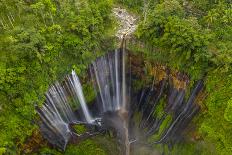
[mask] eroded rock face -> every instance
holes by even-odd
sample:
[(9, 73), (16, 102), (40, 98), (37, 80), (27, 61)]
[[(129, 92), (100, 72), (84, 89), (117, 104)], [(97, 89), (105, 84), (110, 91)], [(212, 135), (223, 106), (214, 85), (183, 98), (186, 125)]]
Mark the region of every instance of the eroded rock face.
[[(51, 86), (46, 94), (46, 102), (40, 109), (38, 106), (37, 111), (41, 118), (40, 128), (44, 138), (53, 145), (58, 148), (64, 150), (68, 142), (79, 142), (99, 134), (113, 133), (113, 138), (117, 138), (119, 149), (123, 154), (128, 155), (134, 152), (133, 148), (144, 147), (152, 147), (158, 144), (166, 145), (171, 148), (177, 143), (184, 141), (185, 137), (184, 133), (191, 121), (200, 109), (198, 102), (198, 97), (204, 86), (202, 79), (198, 81), (189, 93), (187, 91), (189, 80), (186, 75), (176, 71), (172, 71), (163, 65), (149, 63), (144, 61), (141, 55), (134, 56), (125, 49), (121, 48), (109, 52), (105, 55), (98, 58), (89, 66), (89, 77), (94, 88), (96, 95), (95, 100), (91, 106), (85, 102), (80, 82), (74, 71), (65, 78), (63, 82), (57, 82)], [(80, 133), (73, 128), (73, 125), (84, 125), (86, 129), (85, 133)], [(71, 103), (77, 103), (77, 109), (71, 108)], [(90, 121), (86, 119), (91, 117)]]
[(125, 9), (119, 8), (114, 8), (113, 11), (114, 14), (119, 21), (120, 26), (119, 27), (118, 32), (117, 30), (116, 36), (120, 39), (124, 38), (122, 37), (128, 37), (126, 38), (130, 37), (131, 34), (135, 31), (137, 27), (136, 22), (137, 19), (132, 15), (128, 13)]

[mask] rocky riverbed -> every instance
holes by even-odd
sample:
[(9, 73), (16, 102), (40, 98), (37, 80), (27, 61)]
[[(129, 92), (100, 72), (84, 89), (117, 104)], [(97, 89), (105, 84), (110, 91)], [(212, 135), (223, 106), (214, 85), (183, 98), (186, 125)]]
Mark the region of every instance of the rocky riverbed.
[(126, 38), (130, 37), (131, 34), (136, 30), (137, 26), (136, 24), (137, 18), (127, 12), (127, 10), (122, 8), (117, 7), (113, 9), (113, 14), (115, 15), (119, 22), (119, 27), (117, 32), (116, 35), (119, 39), (122, 39), (124, 37), (128, 37)]

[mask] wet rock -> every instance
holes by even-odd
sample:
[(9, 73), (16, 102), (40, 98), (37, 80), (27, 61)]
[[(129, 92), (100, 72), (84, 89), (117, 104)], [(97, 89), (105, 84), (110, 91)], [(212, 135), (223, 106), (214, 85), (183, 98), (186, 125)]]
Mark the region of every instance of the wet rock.
[(122, 39), (124, 37), (128, 37), (135, 31), (137, 27), (136, 22), (137, 19), (130, 14), (124, 9), (120, 8), (114, 8), (113, 11), (114, 14), (119, 21), (120, 26), (119, 27), (118, 32), (117, 30), (116, 36), (120, 39)]

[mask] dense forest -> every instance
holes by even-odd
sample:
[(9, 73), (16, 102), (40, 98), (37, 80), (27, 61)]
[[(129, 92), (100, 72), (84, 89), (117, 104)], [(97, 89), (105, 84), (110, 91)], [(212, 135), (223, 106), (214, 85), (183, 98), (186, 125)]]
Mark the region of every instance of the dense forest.
[(131, 38), (127, 40), (128, 49), (135, 53), (144, 55), (145, 61), (154, 62), (167, 66), (173, 70), (184, 72), (189, 75), (192, 85), (195, 80), (203, 78), (205, 82), (205, 90), (201, 104), (201, 113), (194, 119), (195, 129), (191, 136), (191, 142), (175, 147), (176, 150), (180, 149), (182, 154), (194, 154), (197, 148), (201, 154), (212, 154), (229, 155), (232, 151), (232, 0), (214, 0), (63, 0), (0, 0), (0, 127), (0, 154), (65, 154), (69, 155), (76, 154), (114, 154), (115, 145), (103, 146), (102, 141), (110, 142), (114, 140), (106, 138), (100, 140), (99, 136), (95, 140), (90, 139), (75, 145), (69, 145), (65, 152), (55, 149), (42, 139), (36, 121), (38, 117), (35, 110), (35, 105), (43, 105), (45, 98), (44, 94), (52, 83), (62, 78), (74, 69), (84, 82), (83, 88), (88, 102), (94, 98), (92, 89), (86, 79), (86, 69), (91, 62), (104, 53), (117, 47), (119, 42), (114, 33), (118, 27), (117, 20), (112, 14), (112, 9), (117, 6), (125, 8), (132, 14), (137, 17), (137, 29)]

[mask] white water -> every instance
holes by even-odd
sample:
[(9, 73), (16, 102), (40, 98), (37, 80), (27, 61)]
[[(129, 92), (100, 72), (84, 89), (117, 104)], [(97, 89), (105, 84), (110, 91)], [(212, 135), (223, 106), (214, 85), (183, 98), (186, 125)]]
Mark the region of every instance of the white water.
[[(125, 61), (126, 63), (126, 58), (125, 47), (122, 47), (122, 60), (123, 58), (122, 63), (122, 107), (124, 111), (127, 111), (126, 106), (126, 95), (127, 97), (126, 88), (126, 66)], [(125, 46), (124, 43), (123, 46)]]
[(77, 118), (76, 118), (67, 101), (67, 93), (63, 87), (58, 83), (57, 83), (50, 87), (50, 88), (46, 94), (46, 100), (44, 105), (38, 110), (38, 114), (39, 114), (43, 122), (45, 131), (46, 130), (51, 132), (47, 133), (55, 133), (57, 137), (55, 138), (59, 139), (63, 139), (63, 144), (60, 144), (63, 148), (64, 149), (71, 135), (71, 132), (69, 128), (69, 124), (77, 121)]
[(87, 123), (91, 123), (89, 124), (93, 123), (94, 120), (93, 119), (87, 107), (85, 99), (83, 94), (82, 87), (80, 83), (79, 79), (76, 74), (74, 70), (72, 70), (71, 78), (72, 77), (71, 79), (69, 76), (70, 83), (71, 83), (73, 87), (71, 88), (74, 90), (76, 97), (77, 95), (78, 101), (79, 101)]
[[(69, 125), (81, 123), (85, 124), (88, 130), (92, 124), (95, 129), (100, 132), (107, 130), (116, 129), (119, 142), (123, 146), (123, 150), (126, 155), (130, 155), (131, 143), (140, 142), (140, 135), (133, 135), (131, 128), (128, 129), (130, 118), (130, 112), (128, 107), (133, 106), (131, 101), (130, 105), (129, 105), (130, 95), (130, 74), (128, 78), (127, 70), (131, 66), (126, 66), (127, 62), (127, 54), (124, 48), (122, 48), (106, 54), (106, 55), (96, 59), (89, 68), (91, 75), (91, 80), (95, 87), (96, 96), (97, 101), (93, 105), (92, 109), (93, 116), (97, 116), (100, 118), (92, 117), (85, 99), (80, 81), (74, 70), (61, 83), (56, 82), (55, 84), (51, 86), (46, 94), (46, 99), (45, 103), (38, 111), (42, 121), (42, 125), (41, 129), (43, 134), (48, 141), (57, 146), (64, 149), (70, 138), (74, 136), (79, 138), (82, 134), (73, 133), (73, 129), (71, 129)], [(160, 128), (161, 124), (168, 115), (169, 112), (174, 112), (178, 114), (170, 123), (168, 127), (161, 135), (160, 139), (150, 143), (149, 145), (164, 143), (173, 135), (182, 128), (182, 123), (188, 124), (187, 123), (198, 109), (194, 102), (198, 92), (202, 89), (203, 83), (199, 83), (191, 94), (189, 100), (184, 104), (185, 91), (181, 91), (174, 89), (168, 96), (168, 101), (167, 110), (160, 119), (152, 118), (155, 111), (155, 106), (158, 102), (167, 84), (163, 82), (159, 89), (156, 89), (156, 99), (150, 98), (153, 93), (150, 94), (153, 88), (148, 92), (144, 90), (137, 105), (138, 112), (141, 112), (142, 116), (139, 127), (136, 130), (145, 132), (146, 137), (156, 133), (156, 130)], [(70, 105), (71, 103), (75, 103), (79, 106), (83, 113), (83, 114), (78, 110), (74, 113)], [(149, 100), (154, 105), (151, 107), (146, 105)], [(139, 111), (139, 106), (144, 103), (144, 110), (143, 108)], [(181, 113), (175, 109), (184, 107)], [(143, 118), (145, 112), (149, 115)], [(77, 116), (84, 116), (78, 120)], [(96, 108), (95, 104), (98, 105), (97, 110), (93, 109)], [(150, 121), (150, 117), (155, 120)], [(147, 96), (143, 94), (147, 92)], [(134, 141), (130, 141), (132, 137)], [(108, 119), (109, 122), (104, 121)]]
[[(48, 131), (55, 135), (54, 140), (47, 138), (51, 142), (56, 143), (56, 138), (63, 137), (65, 144), (60, 144), (66, 146), (72, 132), (69, 128), (69, 124), (73, 124), (81, 122), (79, 117), (79, 121), (75, 115), (71, 108), (70, 103), (74, 103), (78, 105), (81, 109), (83, 113), (83, 117), (82, 122), (88, 124), (96, 124), (97, 121), (102, 119), (93, 118), (89, 110), (85, 100), (81, 84), (79, 79), (74, 70), (73, 69), (71, 75), (67, 76), (62, 83), (56, 83), (52, 85), (46, 94), (46, 101), (42, 108), (41, 107), (38, 111), (44, 125), (45, 131)], [(126, 55), (124, 47), (122, 49), (118, 49), (104, 56), (99, 58), (91, 64), (90, 70), (91, 76), (95, 86), (95, 91), (100, 100), (99, 104), (100, 114), (108, 111), (113, 112), (121, 111), (123, 113), (127, 114), (127, 99), (128, 91), (126, 86), (127, 82), (126, 71)], [(120, 39), (131, 34), (136, 28), (135, 22), (135, 18), (130, 15), (123, 9), (115, 8), (113, 11), (117, 18), (121, 21), (121, 25), (117, 35)], [(125, 144), (127, 145), (127, 151), (129, 151), (128, 128), (128, 123), (129, 122), (125, 121), (123, 127), (125, 130), (127, 135)]]
[(120, 52), (116, 51), (115, 52), (115, 58), (114, 56), (115, 60), (115, 65), (116, 79), (116, 85), (115, 83), (116, 87), (116, 97), (117, 101), (116, 99), (117, 110), (121, 109), (120, 108), (120, 98), (119, 93), (120, 95), (119, 91), (120, 87), (119, 89), (119, 69), (118, 65), (119, 55), (118, 57), (119, 54), (118, 53)]
[[(46, 99), (45, 103), (41, 108), (37, 109), (39, 115), (40, 115), (42, 122), (42, 129), (44, 132), (48, 132), (49, 133), (45, 133), (46, 138), (52, 143), (54, 143), (63, 149), (65, 149), (67, 143), (73, 133), (72, 132), (69, 127), (70, 124), (75, 124), (81, 122), (76, 117), (70, 106), (70, 102), (74, 100), (74, 103), (80, 103), (80, 106), (83, 112), (84, 118), (87, 124), (91, 124), (95, 121), (94, 120), (91, 116), (91, 115), (86, 104), (81, 85), (79, 79), (76, 74), (75, 71), (72, 71), (72, 74), (66, 78), (64, 82), (60, 83), (56, 82), (55, 84), (51, 86), (46, 94)], [(56, 136), (52, 138), (49, 136), (54, 136), (55, 135)], [(71, 98), (72, 100), (69, 99)]]
[[(71, 132), (68, 129), (68, 124), (80, 122), (76, 117), (70, 106), (70, 103), (76, 103), (80, 106), (84, 116), (86, 123), (90, 124), (94, 123), (96, 119), (92, 117), (85, 100), (81, 84), (79, 79), (74, 70), (73, 70), (71, 74), (65, 78), (64, 82), (60, 83), (56, 82), (55, 84), (51, 86), (46, 94), (46, 101), (42, 108), (38, 112), (44, 123), (53, 131), (57, 131), (63, 136), (67, 135), (67, 132)], [(90, 71), (92, 71), (92, 78), (96, 85), (96, 91), (99, 95), (101, 99), (100, 105), (103, 113), (109, 111), (117, 111), (123, 108), (125, 112), (126, 102), (126, 89), (125, 62), (125, 58), (126, 54), (120, 48), (114, 52), (110, 53), (105, 56), (100, 58), (93, 62)], [(63, 129), (61, 128), (61, 124), (63, 124)]]
[[(120, 49), (119, 49), (114, 52), (109, 53), (105, 56), (98, 59), (92, 63), (92, 65), (90, 69), (91, 73), (92, 81), (94, 81), (95, 87), (97, 89), (96, 91), (99, 95), (101, 100), (99, 104), (103, 108), (103, 112), (112, 111), (117, 111), (123, 108), (125, 111), (126, 105), (126, 97), (127, 93), (126, 86), (126, 67), (125, 63), (126, 59), (126, 55), (125, 52)], [(121, 59), (122, 56), (122, 61)]]
[[(55, 144), (59, 143), (59, 146), (66, 146), (66, 145), (73, 132), (68, 125), (72, 124), (76, 124), (81, 123), (88, 124), (97, 125), (101, 126), (101, 119), (93, 118), (89, 110), (85, 99), (80, 81), (74, 70), (72, 70), (71, 74), (66, 77), (63, 82), (59, 83), (57, 82), (51, 86), (46, 94), (46, 99), (45, 103), (38, 111), (43, 123), (44, 132), (50, 133), (55, 137), (49, 139), (49, 135), (47, 138), (50, 142)], [(100, 100), (98, 104), (100, 110), (98, 115), (101, 116), (106, 112), (116, 112), (120, 111), (122, 114), (122, 121), (127, 114), (127, 110), (126, 108), (127, 102), (127, 90), (126, 83), (127, 85), (126, 68), (126, 54), (124, 49), (118, 49), (113, 52), (110, 52), (103, 56), (97, 59), (91, 64), (90, 69), (91, 77), (93, 82), (95, 86), (95, 91)], [(127, 118), (123, 124), (123, 128), (125, 129), (127, 152), (129, 151), (128, 126)], [(76, 118), (76, 115), (69, 104), (74, 104), (82, 110), (83, 114), (78, 111), (78, 114), (82, 116), (82, 118)], [(61, 139), (61, 143), (56, 141), (57, 138)]]

